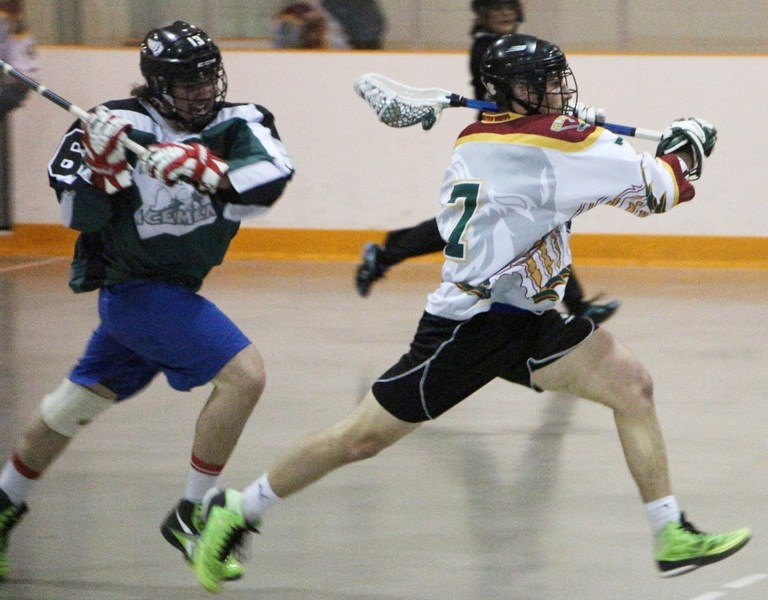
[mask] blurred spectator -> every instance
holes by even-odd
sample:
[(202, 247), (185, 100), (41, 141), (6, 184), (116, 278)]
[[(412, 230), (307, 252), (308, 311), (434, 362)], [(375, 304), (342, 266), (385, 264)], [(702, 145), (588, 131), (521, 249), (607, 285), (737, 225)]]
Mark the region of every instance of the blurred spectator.
[[(0, 71), (0, 230), (7, 231), (12, 228), (11, 199), (13, 194), (12, 183), (12, 155), (10, 123), (7, 115), (22, 104), (30, 89), (22, 82)], [(0, 58), (18, 70), (34, 78), (38, 70), (34, 40), (29, 33), (23, 19), (23, 4), (21, 0), (6, 1), (0, 0)]]
[[(373, 284), (382, 277), (389, 269), (407, 259), (442, 251), (445, 245), (434, 217), (414, 226), (388, 231), (383, 245), (368, 243), (363, 247), (362, 260), (355, 273), (355, 286), (360, 296), (367, 297)], [(480, 79), (480, 68), (484, 52), (499, 36), (516, 32), (524, 20), (524, 5), (521, 0), (471, 0), (471, 8), (475, 16), (471, 31), (472, 45), (470, 52), (470, 68), (475, 99), (486, 99), (486, 90)], [(619, 307), (619, 302), (613, 301), (603, 304), (596, 303), (597, 298), (585, 299), (582, 287), (573, 270), (565, 288), (564, 306), (570, 314), (589, 317), (598, 324), (611, 317)]]
[(376, 0), (322, 0), (322, 7), (329, 13), (341, 24), (350, 46), (354, 49), (363, 50), (380, 49), (383, 44), (383, 37), (387, 27), (386, 18)]
[[(33, 78), (38, 70), (35, 43), (23, 19), (23, 4), (21, 0), (0, 0), (0, 58)], [(25, 84), (3, 73), (0, 73), (0, 118), (19, 107), (30, 90)]]
[(525, 21), (524, 14), (524, 6), (520, 0), (472, 0), (471, 7), (475, 17), (470, 33), (472, 37), (472, 46), (470, 52), (470, 62), (471, 82), (474, 92), (474, 97), (478, 99), (484, 99), (486, 95), (486, 90), (480, 79), (480, 68), (485, 50), (500, 36), (505, 34), (516, 33), (521, 23)]
[[(486, 89), (481, 80), (481, 63), (486, 50), (499, 36), (517, 32), (520, 26), (525, 20), (525, 2), (521, 0), (472, 0), (471, 5), (475, 18), (470, 32), (473, 40), (470, 52), (470, 62), (471, 82), (476, 99), (486, 99)], [(604, 303), (597, 303), (600, 295), (586, 300), (583, 287), (572, 265), (571, 274), (566, 286), (563, 303), (569, 314), (588, 317), (597, 323), (602, 323), (613, 315), (621, 304), (614, 300)], [(421, 233), (425, 240), (427, 235)], [(478, 113), (479, 120), (482, 112)], [(419, 231), (413, 227), (414, 232)]]
[(273, 46), (277, 48), (327, 49), (347, 49), (349, 46), (339, 23), (319, 5), (309, 1), (301, 1), (289, 3), (273, 16)]

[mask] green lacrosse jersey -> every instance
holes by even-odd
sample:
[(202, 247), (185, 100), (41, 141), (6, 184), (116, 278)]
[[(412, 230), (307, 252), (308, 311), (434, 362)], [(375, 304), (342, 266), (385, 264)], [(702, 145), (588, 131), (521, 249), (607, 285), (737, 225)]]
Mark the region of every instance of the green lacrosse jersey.
[(132, 98), (107, 102), (104, 106), (132, 124), (129, 137), (144, 146), (168, 142), (201, 143), (228, 163), (231, 188), (207, 195), (184, 181), (170, 186), (150, 176), (140, 160), (128, 153), (132, 171), (132, 186), (110, 196), (91, 185), (91, 172), (85, 162), (82, 125), (78, 120), (67, 131), (48, 166), (49, 182), (57, 193), (63, 224), (81, 232), (76, 243), (69, 286), (76, 292), (93, 290), (108, 285), (137, 280), (159, 280), (180, 283), (197, 291), (210, 270), (221, 263), (242, 219), (266, 212), (281, 195), (295, 171), (277, 132), (272, 114), (260, 105), (226, 103), (214, 120), (196, 134), (175, 131), (148, 103)]

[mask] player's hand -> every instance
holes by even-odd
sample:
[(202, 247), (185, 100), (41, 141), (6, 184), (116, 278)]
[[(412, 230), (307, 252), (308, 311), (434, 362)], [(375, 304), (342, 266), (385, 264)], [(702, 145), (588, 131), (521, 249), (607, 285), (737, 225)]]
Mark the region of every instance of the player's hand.
[(83, 140), (85, 147), (85, 162), (91, 171), (91, 183), (96, 187), (109, 194), (114, 194), (132, 185), (132, 178), (131, 169), (127, 161), (124, 138), (132, 126), (128, 121), (119, 117), (103, 106), (98, 106), (92, 112), (92, 118), (83, 124), (84, 131)]
[(689, 152), (693, 163), (688, 165), (687, 180), (697, 180), (701, 175), (704, 158), (711, 155), (717, 140), (717, 130), (711, 123), (699, 118), (682, 118), (675, 120), (663, 130), (661, 139), (657, 147), (656, 157), (673, 153)]
[(606, 114), (604, 109), (599, 107), (589, 106), (581, 102), (574, 103), (569, 101), (568, 106), (573, 112), (574, 115), (592, 125), (603, 125), (606, 121)]
[(218, 189), (222, 178), (228, 170), (226, 162), (200, 143), (182, 143), (172, 142), (152, 145), (148, 147), (149, 152), (143, 160), (150, 175), (168, 185), (173, 185), (181, 181), (187, 181), (203, 193), (214, 194)]

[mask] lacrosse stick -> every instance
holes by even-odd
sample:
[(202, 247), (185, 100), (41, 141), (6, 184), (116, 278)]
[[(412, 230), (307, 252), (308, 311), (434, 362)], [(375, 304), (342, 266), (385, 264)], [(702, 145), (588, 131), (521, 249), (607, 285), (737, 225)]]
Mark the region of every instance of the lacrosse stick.
[[(94, 116), (77, 106), (30, 78), (22, 72), (17, 70), (7, 62), (0, 60), (0, 69), (7, 74), (24, 83), (33, 90), (47, 99), (71, 113), (81, 120), (86, 121), (90, 121)], [(135, 154), (141, 160), (148, 154), (148, 150), (140, 144), (130, 139), (127, 135), (123, 134), (123, 141), (126, 147)]]
[[(376, 73), (368, 73), (359, 77), (353, 86), (355, 90), (375, 111), (380, 121), (391, 127), (407, 127), (420, 123), (425, 130), (429, 130), (437, 121), (443, 109), (450, 107), (465, 107), (480, 110), (497, 111), (498, 107), (494, 102), (470, 99), (440, 88), (415, 88), (398, 82)], [(640, 138), (659, 142), (662, 132), (652, 130), (602, 122), (598, 124), (618, 135)]]

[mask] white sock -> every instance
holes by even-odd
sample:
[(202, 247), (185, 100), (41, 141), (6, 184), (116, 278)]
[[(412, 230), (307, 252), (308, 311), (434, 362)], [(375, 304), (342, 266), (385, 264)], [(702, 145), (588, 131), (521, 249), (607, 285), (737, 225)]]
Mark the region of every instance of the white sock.
[(266, 509), (277, 503), (280, 499), (273, 491), (268, 480), (266, 472), (243, 490), (243, 511), (246, 519), (249, 523), (254, 524), (258, 522), (261, 515)]
[(17, 470), (13, 463), (9, 459), (0, 472), (0, 487), (5, 493), (13, 504), (20, 507), (24, 502), (29, 492), (29, 490), (35, 480), (24, 476)]
[(668, 522), (679, 522), (681, 513), (674, 495), (670, 495), (652, 501), (645, 504), (646, 515), (654, 535), (658, 535), (663, 529)]
[(193, 502), (197, 503), (201, 502), (205, 493), (210, 489), (216, 486), (218, 479), (218, 475), (213, 475), (200, 472), (194, 468), (189, 468), (186, 487), (184, 498)]

